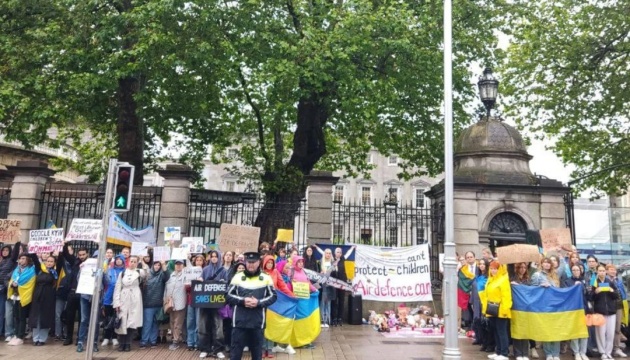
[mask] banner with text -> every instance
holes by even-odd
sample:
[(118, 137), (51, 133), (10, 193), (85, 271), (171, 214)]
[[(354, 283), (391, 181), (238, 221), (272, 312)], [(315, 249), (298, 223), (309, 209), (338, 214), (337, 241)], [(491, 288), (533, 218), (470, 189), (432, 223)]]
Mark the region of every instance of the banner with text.
[(125, 246), (130, 246), (134, 242), (146, 243), (152, 246), (156, 245), (156, 239), (153, 224), (147, 227), (139, 230), (134, 229), (124, 222), (124, 220), (115, 214), (110, 215), (107, 238), (107, 242), (113, 244)]
[(96, 219), (84, 219), (74, 218), (66, 235), (65, 241), (73, 241), (73, 240), (98, 242), (99, 240), (102, 229), (102, 220)]
[(7, 244), (13, 244), (20, 240), (20, 236), (21, 232), (20, 230), (21, 226), (21, 220), (13, 219), (0, 219), (0, 242)]
[(192, 292), (191, 291), (192, 301), (191, 306), (195, 308), (219, 308), (226, 304), (227, 283), (223, 282), (215, 281), (202, 282), (198, 281), (193, 281), (191, 286)]
[(364, 245), (357, 245), (355, 259), (355, 275), (353, 281), (354, 292), (362, 295), (363, 300), (403, 302), (432, 301), (432, 297), (430, 273), (430, 264), (428, 244), (415, 246), (396, 248), (383, 248)]

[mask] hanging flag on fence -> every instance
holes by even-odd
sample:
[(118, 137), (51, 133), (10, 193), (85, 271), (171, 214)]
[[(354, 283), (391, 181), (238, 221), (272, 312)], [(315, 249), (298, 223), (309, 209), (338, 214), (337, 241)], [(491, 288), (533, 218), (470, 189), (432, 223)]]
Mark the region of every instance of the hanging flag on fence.
[(117, 214), (111, 214), (109, 221), (109, 225), (108, 229), (107, 242), (113, 244), (127, 246), (131, 246), (131, 242), (141, 242), (150, 244), (151, 246), (155, 246), (156, 244), (155, 234), (153, 224), (147, 227), (139, 230), (135, 230), (124, 222)]
[(583, 295), (581, 286), (575, 286), (568, 288), (539, 287), (520, 285), (512, 286), (512, 298), (511, 337), (517, 339), (526, 339), (538, 341), (561, 341), (574, 339), (587, 338), (588, 334), (585, 318), (584, 303)]

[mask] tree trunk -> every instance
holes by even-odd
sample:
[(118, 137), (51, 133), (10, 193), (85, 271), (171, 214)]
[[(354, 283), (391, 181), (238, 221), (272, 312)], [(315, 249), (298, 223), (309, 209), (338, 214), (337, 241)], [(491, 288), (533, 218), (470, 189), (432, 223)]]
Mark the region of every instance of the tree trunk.
[(134, 185), (143, 185), (143, 179), (144, 134), (143, 122), (137, 113), (137, 104), (134, 97), (139, 90), (139, 83), (138, 79), (131, 77), (126, 77), (118, 80), (118, 120), (117, 124), (118, 146), (118, 160), (128, 162), (135, 167)]
[(266, 173), (263, 177), (263, 183), (267, 182), (274, 185), (273, 191), (266, 190), (266, 201), (258, 215), (255, 223), (261, 230), (259, 242), (266, 241), (272, 243), (276, 238), (278, 229), (282, 228), (289, 229), (294, 229), (295, 219), (306, 192), (306, 185), (303, 177), (309, 174), (317, 163), (326, 152), (326, 147), (324, 135), (324, 128), (328, 118), (327, 108), (322, 101), (321, 94), (313, 93), (309, 96), (301, 98), (298, 103), (297, 120), (297, 125), (294, 135), (293, 150), (292, 155), (287, 165), (280, 169), (274, 167), (274, 172)]
[(257, 217), (254, 226), (261, 227), (259, 242), (268, 241), (271, 245), (276, 238), (278, 229), (294, 229), (295, 223), (295, 219), (299, 212), (304, 193), (303, 191), (301, 196), (298, 194), (283, 194), (273, 197), (266, 197), (265, 202)]

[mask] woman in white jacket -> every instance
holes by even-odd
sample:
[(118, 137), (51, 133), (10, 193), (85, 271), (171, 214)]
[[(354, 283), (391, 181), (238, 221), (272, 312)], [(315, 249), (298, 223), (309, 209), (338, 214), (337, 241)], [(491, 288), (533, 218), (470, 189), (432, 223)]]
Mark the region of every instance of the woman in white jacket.
[(137, 256), (130, 256), (128, 267), (120, 275), (116, 284), (114, 292), (113, 306), (121, 323), (115, 331), (118, 335), (119, 339), (119, 347), (118, 351), (130, 351), (130, 347), (133, 331), (142, 326), (143, 322), (143, 309), (142, 296), (140, 286), (146, 275), (144, 270), (137, 268), (139, 260)]

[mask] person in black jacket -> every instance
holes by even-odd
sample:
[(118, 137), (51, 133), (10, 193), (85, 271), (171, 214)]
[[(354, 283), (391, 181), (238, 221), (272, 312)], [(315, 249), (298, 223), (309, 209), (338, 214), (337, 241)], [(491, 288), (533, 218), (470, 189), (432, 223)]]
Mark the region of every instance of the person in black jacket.
[(31, 308), (29, 316), (29, 325), (33, 332), (33, 342), (35, 346), (41, 346), (45, 344), (48, 337), (49, 331), (55, 324), (56, 287), (61, 267), (54, 256), (49, 256), (39, 269), (36, 258), (32, 256), (34, 259), (37, 274)]
[(605, 324), (596, 328), (596, 337), (598, 349), (603, 359), (613, 359), (612, 354), (615, 334), (615, 330), (617, 306), (617, 301), (619, 294), (615, 281), (608, 278), (606, 274), (606, 266), (600, 263), (597, 267), (597, 275), (589, 292), (589, 296), (593, 303), (594, 313), (603, 315), (605, 319)]
[(260, 254), (253, 252), (245, 252), (246, 270), (242, 273), (236, 274), (231, 281), (227, 295), (227, 300), (229, 304), (235, 307), (233, 314), (233, 327), (230, 360), (241, 360), (244, 347), (248, 346), (253, 360), (260, 360), (262, 356), (262, 349), (264, 340), (265, 316), (266, 308), (274, 303), (277, 297), (273, 282), (270, 276), (260, 270)]
[(76, 290), (78, 283), (78, 276), (80, 272), (80, 266), (88, 257), (87, 249), (81, 247), (77, 252), (76, 258), (71, 251), (70, 244), (66, 243), (63, 248), (62, 254), (71, 272), (68, 276), (69, 291), (66, 306), (66, 319), (65, 323), (66, 327), (66, 339), (63, 344), (65, 346), (73, 344), (73, 338), (76, 314), (80, 307), (80, 294), (76, 294)]
[[(354, 246), (344, 255), (341, 248), (337, 247), (335, 250), (335, 259), (333, 263), (333, 270), (331, 273), (331, 277), (347, 282), (348, 280), (345, 267), (346, 256), (347, 258), (357, 246)], [(346, 291), (341, 289), (334, 289), (336, 292), (332, 306), (332, 326), (342, 326), (343, 318), (343, 310), (345, 301)]]
[(7, 301), (7, 297), (8, 283), (11, 277), (13, 271), (17, 265), (17, 261), (20, 250), (20, 243), (16, 243), (11, 251), (11, 245), (4, 245), (0, 251), (0, 332), (0, 336), (5, 335), (6, 339), (10, 341), (15, 335), (15, 329), (13, 319), (13, 304)]

